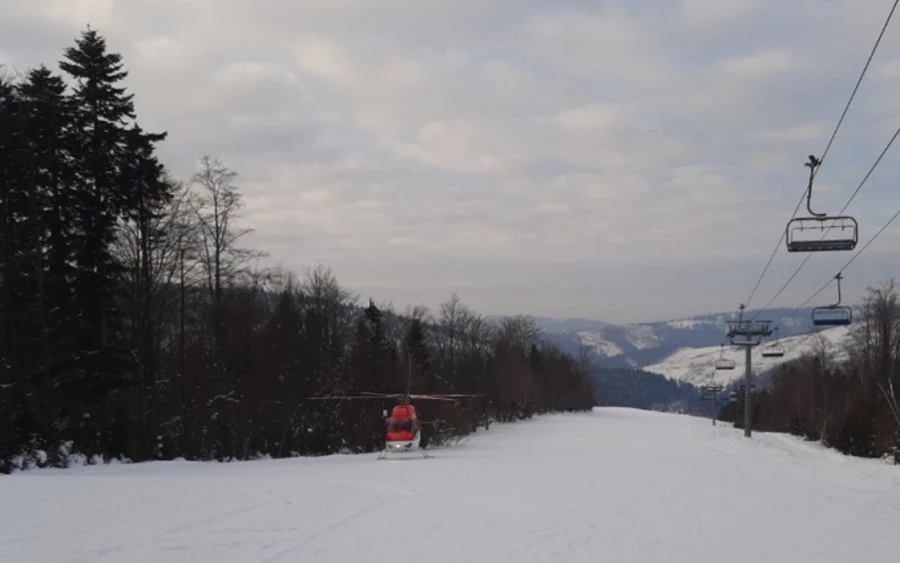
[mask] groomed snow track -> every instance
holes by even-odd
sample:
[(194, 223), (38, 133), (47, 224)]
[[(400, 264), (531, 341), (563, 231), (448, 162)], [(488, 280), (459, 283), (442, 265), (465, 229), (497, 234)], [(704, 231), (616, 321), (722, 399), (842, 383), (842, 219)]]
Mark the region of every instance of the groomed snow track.
[(169, 462), (33, 471), (0, 477), (0, 561), (47, 563), (232, 563), (271, 562), (299, 563), (473, 563), (524, 562), (806, 563), (895, 561), (900, 553), (900, 468), (878, 461), (849, 458), (788, 436), (759, 433), (749, 440), (727, 425), (712, 426), (708, 419), (616, 408), (598, 408), (592, 413), (547, 416), (519, 424), (493, 425), (461, 446), (433, 451), (433, 458), (375, 460), (378, 454), (228, 463)]

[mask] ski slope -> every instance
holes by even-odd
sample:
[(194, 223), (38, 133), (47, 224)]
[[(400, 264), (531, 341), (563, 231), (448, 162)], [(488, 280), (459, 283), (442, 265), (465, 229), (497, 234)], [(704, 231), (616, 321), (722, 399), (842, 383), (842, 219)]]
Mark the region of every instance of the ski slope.
[(30, 471), (0, 478), (0, 561), (54, 563), (205, 563), (349, 563), (476, 563), (519, 562), (811, 563), (896, 561), (900, 552), (900, 468), (879, 461), (852, 459), (784, 435), (756, 434), (748, 441), (740, 431), (699, 418), (618, 408), (598, 408), (592, 413), (553, 415), (518, 424), (493, 426), (459, 447), (434, 451), (434, 458), (375, 461), (375, 455), (256, 461), (229, 464), (170, 462)]

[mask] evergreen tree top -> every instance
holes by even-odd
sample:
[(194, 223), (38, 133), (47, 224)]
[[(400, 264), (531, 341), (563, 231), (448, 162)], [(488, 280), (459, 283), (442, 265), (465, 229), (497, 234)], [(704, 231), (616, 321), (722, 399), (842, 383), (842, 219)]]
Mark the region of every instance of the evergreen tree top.
[(79, 82), (75, 95), (82, 104), (102, 113), (105, 118), (114, 122), (120, 122), (128, 118), (132, 119), (136, 118), (133, 101), (134, 94), (126, 94), (126, 88), (114, 86), (129, 75), (123, 68), (121, 54), (108, 52), (105, 39), (89, 26), (76, 41), (76, 46), (65, 48), (63, 60), (59, 62), (60, 68)]
[(20, 91), (26, 96), (30, 98), (39, 100), (54, 99), (59, 99), (59, 103), (64, 105), (64, 100), (61, 99), (65, 96), (66, 86), (61, 76), (54, 74), (46, 65), (42, 64), (40, 66), (29, 71), (27, 76), (27, 80), (19, 85)]

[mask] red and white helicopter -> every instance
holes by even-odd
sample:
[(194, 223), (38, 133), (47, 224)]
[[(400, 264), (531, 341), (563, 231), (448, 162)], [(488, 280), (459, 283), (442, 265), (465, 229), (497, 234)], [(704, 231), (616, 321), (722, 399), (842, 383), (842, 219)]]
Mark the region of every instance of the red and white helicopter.
[(390, 411), (384, 410), (383, 414), (385, 421), (385, 449), (379, 454), (378, 459), (385, 459), (389, 454), (396, 453), (402, 454), (417, 451), (425, 458), (432, 457), (421, 447), (421, 433), (422, 425), (429, 423), (419, 420), (415, 406), (411, 405), (411, 400), (433, 400), (457, 402), (461, 399), (467, 398), (484, 397), (480, 394), (411, 394), (407, 391), (406, 393), (386, 393), (362, 392), (357, 395), (332, 396), (324, 397), (309, 397), (316, 400), (374, 400), (397, 399), (398, 403)]

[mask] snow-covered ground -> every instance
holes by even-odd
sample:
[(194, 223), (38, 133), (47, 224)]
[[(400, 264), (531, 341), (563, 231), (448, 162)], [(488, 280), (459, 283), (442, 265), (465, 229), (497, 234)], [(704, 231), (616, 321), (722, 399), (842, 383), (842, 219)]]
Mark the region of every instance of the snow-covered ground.
[[(675, 352), (659, 363), (643, 367), (643, 370), (696, 385), (715, 384), (728, 384), (744, 376), (745, 357), (743, 348), (732, 347), (726, 344), (724, 350), (719, 346), (699, 348), (684, 348)], [(797, 359), (806, 354), (813, 353), (822, 337), (825, 348), (835, 361), (845, 357), (845, 340), (849, 332), (848, 327), (836, 327), (810, 333), (779, 339), (778, 343), (784, 348), (784, 357), (762, 357), (763, 347), (754, 348), (751, 353), (751, 365), (754, 373), (761, 373), (773, 368), (782, 363)], [(721, 357), (733, 360), (737, 366), (732, 370), (715, 370), (715, 363)]]
[(748, 441), (739, 430), (698, 418), (617, 408), (598, 408), (592, 413), (547, 416), (524, 423), (492, 426), (460, 447), (435, 451), (433, 459), (376, 460), (374, 455), (259, 461), (227, 464), (172, 462), (30, 471), (0, 478), (0, 561), (20, 562), (237, 563), (265, 562), (468, 563), (528, 562), (741, 563), (780, 562), (805, 563), (897, 561), (900, 545), (900, 468), (877, 461), (853, 459), (783, 435), (757, 434)]

